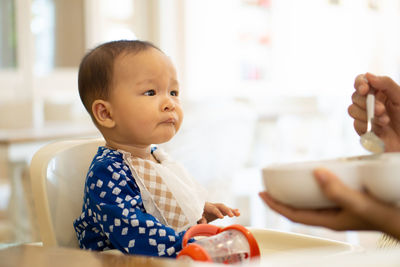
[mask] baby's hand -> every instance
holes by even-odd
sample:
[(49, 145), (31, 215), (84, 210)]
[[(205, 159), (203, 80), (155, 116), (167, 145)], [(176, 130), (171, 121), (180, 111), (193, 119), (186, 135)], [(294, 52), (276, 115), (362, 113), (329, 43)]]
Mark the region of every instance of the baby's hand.
[(202, 217), (198, 222), (198, 224), (205, 224), (213, 221), (216, 219), (221, 219), (225, 216), (233, 217), (234, 216), (240, 216), (240, 213), (238, 209), (232, 209), (221, 203), (214, 203), (206, 202), (204, 208), (204, 209)]

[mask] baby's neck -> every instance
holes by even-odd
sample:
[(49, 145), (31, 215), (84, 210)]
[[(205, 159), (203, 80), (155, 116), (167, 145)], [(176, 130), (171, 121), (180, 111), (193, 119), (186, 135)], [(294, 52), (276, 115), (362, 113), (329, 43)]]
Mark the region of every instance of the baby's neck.
[(151, 160), (157, 162), (157, 161), (154, 157), (151, 152), (151, 146), (149, 145), (146, 146), (122, 144), (117, 143), (108, 141), (106, 141), (106, 145), (105, 146), (112, 149), (117, 150), (119, 149), (130, 153), (132, 157), (136, 157), (147, 160)]

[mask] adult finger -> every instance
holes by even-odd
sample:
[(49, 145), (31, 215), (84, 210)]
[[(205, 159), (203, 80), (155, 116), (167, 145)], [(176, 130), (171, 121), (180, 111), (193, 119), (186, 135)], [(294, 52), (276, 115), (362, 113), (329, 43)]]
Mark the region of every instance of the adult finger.
[(375, 116), (380, 116), (384, 114), (385, 112), (386, 114), (386, 109), (384, 104), (382, 102), (375, 99)]
[[(359, 102), (358, 101), (354, 101), (348, 108), (348, 114), (354, 119), (362, 121), (366, 121), (367, 120), (367, 116), (365, 108), (365, 103), (363, 104), (358, 104)], [(383, 103), (379, 101), (375, 101), (375, 107), (374, 111), (375, 117), (380, 119), (375, 122), (379, 125), (385, 125), (388, 123), (388, 119), (389, 119), (386, 112), (386, 109)], [(363, 97), (361, 97), (365, 100), (367, 99)]]
[(364, 95), (359, 94), (358, 92), (354, 92), (352, 95), (351, 100), (352, 98), (352, 103), (355, 105), (359, 106), (359, 107), (364, 109), (365, 111), (366, 107), (366, 96)]
[(355, 131), (356, 131), (358, 135), (361, 135), (365, 133), (367, 129), (367, 125), (366, 121), (354, 120), (354, 123), (353, 123)]
[(366, 95), (370, 88), (368, 82), (368, 80), (366, 79), (364, 74), (361, 74), (357, 76), (354, 83), (354, 87), (358, 93), (359, 93), (362, 95)]
[(273, 210), (284, 216), (290, 220), (297, 223), (301, 223), (309, 225), (319, 226), (332, 227), (332, 223), (336, 223), (331, 217), (336, 215), (337, 211), (332, 209), (328, 210), (303, 209), (298, 209), (290, 207), (279, 202), (275, 200), (266, 192), (260, 192), (259, 195), (266, 204)]
[(366, 110), (354, 104), (353, 104), (348, 107), (348, 113), (353, 119), (363, 121), (367, 121), (367, 117)]
[(392, 103), (396, 105), (400, 105), (400, 86), (389, 77), (387, 76), (377, 76), (370, 73), (365, 73), (365, 77), (368, 81), (372, 87), (385, 93), (385, 95), (389, 98)]
[(373, 128), (376, 127), (383, 127), (388, 125), (390, 121), (390, 117), (385, 113), (383, 114), (378, 116), (377, 114), (373, 120)]

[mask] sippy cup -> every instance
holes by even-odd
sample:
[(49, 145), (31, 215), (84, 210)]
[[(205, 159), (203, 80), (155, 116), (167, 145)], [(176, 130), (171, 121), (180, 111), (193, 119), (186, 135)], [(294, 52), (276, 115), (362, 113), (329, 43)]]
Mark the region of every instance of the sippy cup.
[[(260, 256), (260, 251), (257, 242), (249, 230), (240, 225), (236, 224), (223, 228), (214, 225), (206, 224), (199, 224), (190, 228), (184, 235), (182, 243), (182, 249), (176, 258), (181, 259), (189, 258), (196, 261), (202, 261), (227, 264), (238, 263)], [(192, 243), (187, 244), (188, 240), (197, 236), (207, 236), (204, 238), (199, 239)]]

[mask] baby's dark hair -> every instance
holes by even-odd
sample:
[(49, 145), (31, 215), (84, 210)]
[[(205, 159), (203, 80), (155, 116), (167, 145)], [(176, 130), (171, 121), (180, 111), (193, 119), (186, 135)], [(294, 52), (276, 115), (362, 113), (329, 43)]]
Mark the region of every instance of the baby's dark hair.
[(90, 51), (84, 56), (80, 64), (78, 78), (78, 85), (80, 97), (83, 104), (95, 122), (92, 112), (92, 103), (97, 99), (107, 100), (109, 96), (113, 77), (114, 62), (117, 57), (124, 53), (138, 53), (150, 48), (154, 48), (160, 51), (160, 49), (151, 43), (146, 41), (132, 40), (120, 40), (116, 41), (113, 41), (102, 44)]

